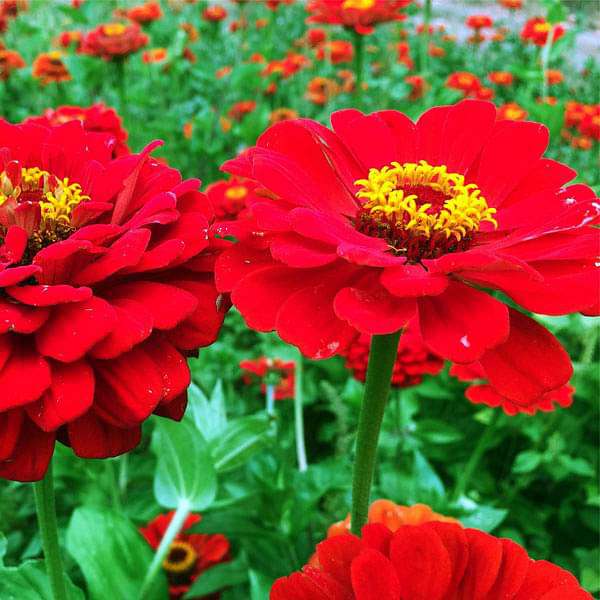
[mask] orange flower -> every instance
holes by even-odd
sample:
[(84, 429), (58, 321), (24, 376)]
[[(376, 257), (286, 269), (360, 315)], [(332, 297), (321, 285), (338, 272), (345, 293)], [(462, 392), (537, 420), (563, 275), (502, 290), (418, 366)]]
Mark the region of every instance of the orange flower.
[(157, 1), (150, 0), (141, 5), (135, 6), (125, 12), (126, 17), (133, 21), (141, 24), (155, 21), (161, 18), (163, 14), (160, 5)]
[(522, 7), (522, 0), (498, 0), (499, 4), (506, 8), (513, 10), (521, 9)]
[(593, 145), (593, 140), (586, 136), (574, 136), (571, 141), (571, 145), (575, 148), (581, 150), (590, 150)]
[(512, 73), (505, 71), (493, 71), (488, 74), (488, 80), (492, 83), (496, 85), (503, 86), (509, 86), (513, 84), (514, 78)]
[(443, 48), (430, 43), (429, 45), (428, 54), (433, 57), (444, 57), (446, 53), (445, 49)]
[(187, 38), (189, 42), (195, 42), (200, 38), (199, 33), (197, 29), (193, 24), (188, 22), (185, 22), (180, 25), (180, 29), (181, 29), (187, 34)]
[(475, 30), (474, 34), (468, 37), (467, 41), (471, 44), (478, 44), (483, 43), (486, 39), (484, 35), (479, 32), (479, 30)]
[(274, 82), (270, 82), (266, 87), (264, 90), (264, 94), (267, 95), (271, 95), (275, 94), (278, 88), (277, 84)]
[(230, 66), (225, 66), (217, 70), (215, 74), (217, 79), (221, 79), (224, 77), (228, 75), (232, 72), (232, 67)]
[(345, 93), (349, 93), (353, 91), (355, 87), (355, 81), (356, 77), (353, 71), (348, 69), (342, 69), (337, 72), (337, 76), (341, 81), (341, 90)]
[(224, 133), (226, 133), (230, 131), (232, 127), (232, 123), (231, 120), (223, 116), (222, 116), (220, 117), (219, 118), (219, 122), (221, 129)]
[(33, 77), (40, 79), (41, 83), (45, 85), (54, 82), (62, 82), (71, 80), (71, 76), (62, 59), (63, 54), (59, 51), (52, 51), (47, 53), (43, 53), (37, 56), (32, 65)]
[(271, 125), (278, 122), (286, 120), (297, 119), (299, 116), (298, 112), (290, 108), (281, 107), (274, 110), (270, 113), (269, 120), (269, 124)]
[(334, 81), (325, 77), (314, 77), (308, 84), (305, 97), (314, 104), (323, 105), (333, 96), (339, 93), (340, 89), (338, 84)]
[(498, 108), (497, 119), (500, 120), (511, 120), (520, 121), (525, 119), (529, 114), (521, 106), (514, 102), (510, 102), (503, 105)]
[(6, 81), (13, 70), (22, 68), (26, 66), (25, 61), (17, 51), (1, 49), (0, 52), (0, 80)]
[(476, 93), (482, 85), (478, 77), (471, 73), (467, 72), (454, 72), (446, 79), (446, 87), (462, 91), (465, 96), (472, 95)]
[(490, 40), (494, 42), (501, 42), (505, 40), (505, 33), (501, 32), (502, 31), (498, 30), (491, 36)]
[(193, 130), (193, 124), (190, 120), (183, 125), (183, 133), (184, 137), (188, 140), (192, 138)]
[(488, 28), (493, 26), (493, 21), (491, 17), (487, 15), (471, 15), (466, 18), (465, 25), (468, 27), (477, 30), (484, 28)]
[(100, 25), (88, 33), (84, 38), (82, 46), (82, 52), (88, 54), (101, 57), (105, 60), (111, 60), (115, 58), (121, 58), (135, 52), (148, 43), (148, 36), (143, 33), (137, 23), (126, 24), (125, 23), (109, 23)]
[(143, 52), (142, 57), (143, 62), (147, 64), (160, 63), (164, 63), (168, 57), (167, 48), (154, 48)]
[(244, 116), (254, 111), (256, 107), (256, 102), (252, 100), (244, 100), (236, 103), (232, 106), (228, 112), (228, 116), (232, 119), (237, 121), (241, 121)]
[(227, 10), (223, 7), (219, 5), (211, 5), (204, 10), (202, 14), (202, 18), (207, 21), (212, 22), (218, 22), (224, 20), (228, 15)]
[(552, 106), (556, 105), (558, 101), (556, 97), (552, 96), (548, 96), (544, 97), (538, 97), (535, 101), (539, 104), (546, 104)]
[(552, 69), (548, 69), (545, 73), (547, 83), (550, 85), (560, 84), (564, 81), (564, 77), (563, 73), (559, 70)]
[(258, 18), (260, 19), (256, 19), (255, 24), (255, 28), (257, 29), (261, 29), (267, 26), (269, 22), (268, 19), (262, 18)]
[(428, 87), (426, 82), (423, 77), (416, 75), (412, 75), (405, 77), (405, 82), (411, 86), (411, 91), (409, 95), (409, 99), (413, 101), (418, 99), (422, 97)]
[(77, 50), (79, 50), (81, 46), (83, 35), (81, 31), (65, 31), (55, 38), (54, 44), (63, 48), (68, 48), (73, 47)]
[(316, 49), (316, 56), (318, 60), (328, 59), (332, 64), (338, 64), (352, 61), (354, 56), (354, 51), (352, 43), (344, 40), (332, 40), (323, 44)]

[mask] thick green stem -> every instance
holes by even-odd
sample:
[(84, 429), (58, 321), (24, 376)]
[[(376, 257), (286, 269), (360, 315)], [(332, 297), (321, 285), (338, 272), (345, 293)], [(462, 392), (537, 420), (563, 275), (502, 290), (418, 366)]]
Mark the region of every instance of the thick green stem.
[(303, 365), (302, 356), (299, 352), (296, 360), (295, 371), (294, 409), (295, 435), (296, 449), (298, 468), (300, 472), (305, 472), (308, 466), (307, 461), (304, 434), (303, 405)]
[(45, 563), (53, 598), (55, 600), (67, 600), (64, 573), (59, 546), (53, 482), (52, 463), (50, 463), (44, 479), (34, 483), (34, 494), (39, 527)]
[(190, 504), (187, 499), (181, 499), (178, 506), (160, 543), (144, 579), (139, 596), (140, 600), (143, 600), (149, 597), (155, 579), (164, 561), (175, 538), (181, 530), (184, 523), (191, 510)]
[(428, 71), (429, 43), (430, 38), (429, 29), (431, 17), (431, 10), (432, 0), (424, 0), (423, 5), (423, 30), (421, 34), (419, 52), (420, 50), (420, 62), (419, 64), (421, 73), (425, 73)]
[(355, 96), (358, 97), (361, 95), (362, 89), (364, 66), (364, 36), (354, 31), (354, 61), (355, 83)]
[(489, 447), (491, 441), (497, 425), (499, 414), (499, 410), (495, 410), (493, 414), (490, 422), (486, 427), (469, 459), (466, 466), (462, 471), (457, 481), (453, 496), (456, 501), (465, 494), (468, 485), (484, 454)]
[(378, 440), (385, 408), (389, 394), (394, 362), (396, 358), (399, 339), (401, 331), (393, 334), (373, 336), (371, 345), (364, 396), (359, 418), (353, 476), (351, 526), (353, 533), (359, 534), (367, 519), (371, 487), (374, 472)]

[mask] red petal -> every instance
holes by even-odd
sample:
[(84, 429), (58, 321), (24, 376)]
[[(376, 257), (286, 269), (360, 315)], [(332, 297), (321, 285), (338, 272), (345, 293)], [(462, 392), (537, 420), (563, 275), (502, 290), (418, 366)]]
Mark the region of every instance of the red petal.
[(92, 294), (92, 290), (87, 287), (82, 287), (76, 288), (69, 285), (29, 285), (6, 288), (6, 291), (11, 297), (25, 304), (40, 307), (50, 306), (58, 304), (73, 302), (79, 302), (91, 298)]
[(460, 600), (487, 600), (488, 595), (498, 576), (503, 554), (503, 546), (501, 540), (483, 532), (472, 529), (465, 530), (469, 545), (469, 560), (459, 592)]
[(319, 544), (318, 543), (316, 551), (321, 570), (330, 575), (337, 581), (345, 586), (350, 587), (351, 583), (351, 568), (352, 562), (359, 554), (361, 550), (361, 540), (354, 535), (346, 534), (327, 539)]
[(50, 313), (49, 309), (43, 308), (33, 308), (6, 301), (0, 297), (0, 333), (4, 333), (13, 331), (19, 333), (32, 333), (41, 327), (46, 321)]
[(493, 587), (485, 598), (487, 600), (503, 600), (514, 597), (521, 587), (525, 578), (531, 562), (526, 552), (522, 547), (508, 539), (501, 539), (503, 550), (502, 561), (496, 581)]
[(445, 291), (448, 286), (449, 280), (445, 274), (433, 273), (429, 273), (419, 266), (405, 265), (407, 266), (389, 267), (384, 270), (380, 280), (383, 286), (393, 294), (399, 297), (407, 297), (432, 296), (438, 295)]
[(351, 572), (352, 585), (356, 600), (401, 600), (401, 587), (393, 565), (383, 554), (371, 549), (365, 549), (352, 561)]
[[(547, 600), (545, 596), (554, 590), (574, 589), (576, 590), (580, 589), (576, 578), (569, 572), (549, 562), (540, 560), (531, 562), (524, 582), (518, 593), (512, 600)], [(578, 600), (582, 596), (576, 592), (572, 596), (567, 594), (555, 597), (553, 600)], [(587, 598), (591, 598), (588, 594)]]
[(6, 411), (0, 413), (0, 463), (10, 457), (14, 451), (20, 435), (24, 417), (24, 412), (20, 408)]

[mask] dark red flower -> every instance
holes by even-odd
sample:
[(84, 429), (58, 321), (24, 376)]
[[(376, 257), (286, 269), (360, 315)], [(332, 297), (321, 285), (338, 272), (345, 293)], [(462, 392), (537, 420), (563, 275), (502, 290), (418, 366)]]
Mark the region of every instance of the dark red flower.
[(314, 48), (318, 46), (326, 40), (327, 36), (326, 32), (322, 29), (318, 28), (312, 28), (307, 31), (306, 36), (309, 45)]
[(0, 80), (5, 81), (9, 78), (13, 70), (23, 68), (27, 65), (21, 55), (16, 51), (4, 49), (0, 49)]
[[(428, 350), (420, 336), (417, 328), (413, 326), (407, 328), (403, 334), (398, 349), (398, 353), (394, 365), (391, 386), (401, 388), (410, 387), (421, 383), (425, 374), (435, 375), (441, 372), (444, 366), (444, 360)], [(365, 381), (370, 347), (371, 336), (363, 334), (352, 343), (345, 352), (346, 362), (346, 368), (351, 369), (355, 378), (361, 381)]]
[[(174, 540), (162, 565), (169, 582), (169, 596), (171, 600), (177, 600), (183, 596), (203, 572), (216, 565), (230, 560), (230, 545), (228, 539), (222, 534), (190, 534), (184, 533), (202, 520), (200, 514), (191, 514), (186, 519), (181, 531)], [(139, 529), (150, 546), (156, 551), (174, 515), (174, 511), (157, 516), (144, 527)], [(201, 597), (206, 600), (217, 600), (221, 595), (217, 593)]]
[(63, 61), (63, 54), (59, 51), (51, 51), (51, 52), (39, 54), (35, 59), (32, 65), (32, 76), (40, 80), (43, 85), (51, 83), (56, 83), (65, 82), (71, 80), (71, 75)]
[(118, 23), (112, 23), (102, 24), (91, 31), (84, 37), (81, 50), (84, 53), (100, 57), (106, 60), (111, 60), (125, 57), (135, 52), (148, 44), (148, 36), (142, 32), (140, 26), (136, 23), (125, 24), (116, 22)]
[(292, 361), (284, 361), (278, 358), (272, 359), (265, 357), (261, 357), (254, 360), (244, 360), (240, 362), (240, 368), (247, 372), (243, 377), (244, 382), (248, 385), (252, 384), (257, 377), (261, 382), (261, 390), (264, 394), (268, 383), (275, 384), (275, 400), (294, 399), (295, 377), (295, 363)]
[(57, 439), (71, 446), (77, 456), (92, 458), (115, 456), (131, 450), (139, 442), (141, 423), (153, 413), (177, 419), (183, 415), (190, 376), (185, 357), (215, 340), (224, 316), (212, 276), (215, 248), (226, 242), (209, 240), (208, 230), (212, 212), (197, 180), (182, 181), (179, 173), (150, 158), (150, 151), (160, 143), (150, 144), (142, 153), (113, 158), (114, 136), (85, 131), (79, 120), (51, 128), (32, 123), (13, 125), (0, 121), (0, 264), (0, 477), (24, 481), (42, 479)]
[(222, 167), (230, 173), (257, 181), (264, 189), (259, 200), (250, 205), (252, 218), (217, 226), (218, 235), (232, 235), (240, 241), (217, 258), (216, 269), (217, 287), (230, 295), (249, 326), (260, 331), (276, 330), (282, 339), (298, 346), (306, 356), (323, 359), (342, 352), (361, 334), (386, 334), (397, 331), (416, 317), (424, 343), (434, 354), (464, 365), (479, 360), (491, 385), (503, 396), (522, 406), (534, 405), (543, 395), (568, 383), (572, 373), (569, 357), (553, 335), (531, 318), (484, 291), (498, 289), (526, 310), (556, 316), (578, 311), (597, 315), (600, 290), (598, 254), (600, 204), (593, 191), (583, 184), (566, 185), (577, 174), (566, 166), (542, 156), (548, 144), (548, 129), (536, 122), (496, 121), (496, 108), (490, 103), (468, 99), (452, 106), (436, 107), (425, 112), (416, 124), (399, 112), (386, 110), (366, 116), (354, 108), (332, 114), (333, 131), (311, 120), (284, 121), (267, 129), (255, 146)]
[(256, 188), (259, 186), (253, 181), (249, 181), (234, 177), (227, 180), (221, 180), (213, 183), (208, 186), (205, 191), (213, 208), (215, 215), (217, 221), (236, 219), (239, 215), (245, 211), (248, 200), (256, 200)]
[(552, 41), (555, 42), (563, 36), (565, 32), (564, 28), (560, 25), (552, 25), (542, 17), (534, 17), (526, 21), (521, 32), (521, 39), (526, 42), (531, 42), (538, 46), (544, 46), (548, 38), (549, 31), (553, 30), (553, 34)]
[(411, 75), (406, 77), (405, 78), (405, 82), (411, 86), (411, 91), (409, 95), (409, 99), (413, 101), (419, 99), (423, 96), (425, 91), (428, 87), (427, 83), (423, 77), (416, 75)]
[(361, 538), (348, 534), (330, 538), (318, 544), (316, 564), (308, 565), (301, 571), (275, 581), (270, 594), (270, 600), (552, 600), (592, 600), (592, 596), (583, 590), (574, 576), (560, 567), (542, 560), (532, 560), (523, 547), (508, 539), (498, 538), (475, 529), (465, 529), (455, 524), (433, 521), (418, 525), (403, 525), (393, 533), (381, 523), (363, 526)]
[(80, 121), (86, 131), (111, 134), (115, 140), (113, 153), (115, 157), (131, 153), (126, 143), (129, 133), (123, 128), (121, 119), (115, 110), (107, 107), (102, 102), (88, 107), (70, 106), (60, 106), (55, 109), (46, 109), (40, 117), (29, 117), (24, 121), (46, 126), (58, 126), (71, 121)]
[(310, 0), (307, 5), (307, 11), (311, 14), (306, 22), (339, 25), (353, 29), (358, 33), (366, 35), (372, 33), (375, 25), (379, 23), (403, 20), (406, 16), (401, 12), (412, 0)]

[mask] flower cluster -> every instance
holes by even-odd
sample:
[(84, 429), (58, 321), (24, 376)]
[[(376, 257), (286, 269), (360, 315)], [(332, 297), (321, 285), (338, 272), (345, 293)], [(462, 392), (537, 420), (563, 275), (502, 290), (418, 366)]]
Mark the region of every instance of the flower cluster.
[(285, 361), (278, 358), (273, 359), (261, 357), (255, 360), (244, 360), (240, 362), (240, 368), (246, 372), (243, 377), (244, 383), (248, 385), (252, 384), (258, 378), (261, 382), (261, 392), (265, 393), (268, 385), (275, 385), (275, 400), (289, 399), (294, 398), (295, 374), (295, 363), (292, 361)]

